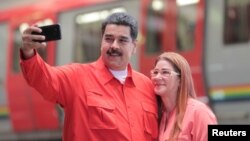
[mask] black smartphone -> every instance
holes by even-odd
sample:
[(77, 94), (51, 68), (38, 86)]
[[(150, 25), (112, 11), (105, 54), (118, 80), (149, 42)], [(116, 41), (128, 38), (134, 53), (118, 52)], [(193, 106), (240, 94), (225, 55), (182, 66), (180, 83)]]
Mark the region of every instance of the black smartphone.
[(32, 34), (39, 35), (43, 35), (45, 36), (45, 40), (33, 40), (36, 42), (45, 42), (59, 40), (61, 39), (61, 32), (60, 25), (58, 24), (52, 24), (54, 25), (50, 25), (38, 27), (42, 29), (42, 32), (41, 33), (33, 32), (32, 33)]

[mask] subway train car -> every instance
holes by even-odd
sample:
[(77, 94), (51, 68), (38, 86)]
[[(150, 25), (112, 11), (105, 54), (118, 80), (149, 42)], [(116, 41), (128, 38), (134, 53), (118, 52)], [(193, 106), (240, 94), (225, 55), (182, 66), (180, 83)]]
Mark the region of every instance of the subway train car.
[(151, 67), (156, 56), (163, 51), (174, 51), (183, 55), (190, 63), (197, 92), (198, 98), (211, 106), (218, 118), (220, 124), (250, 124), (250, 78), (249, 74), (250, 70), (250, 0), (244, 0), (240, 1), (232, 0), (222, 0), (218, 1), (214, 0), (187, 0), (183, 1), (179, 0), (153, 0), (144, 2), (140, 13), (143, 41), (140, 49), (139, 70), (146, 74)]
[(213, 0), (95, 0), (91, 1), (87, 0), (76, 0), (72, 1), (68, 0), (46, 0), (35, 4), (5, 10), (0, 12), (0, 110), (0, 141), (45, 140), (60, 140), (64, 117), (63, 112), (60, 106), (49, 103), (42, 98), (37, 91), (27, 85), (20, 70), (19, 61), (19, 50), (21, 43), (21, 32), (29, 25), (36, 24), (40, 26), (57, 23), (61, 25), (62, 39), (58, 41), (49, 42), (47, 49), (40, 49), (38, 52), (47, 63), (51, 65), (58, 66), (74, 62), (86, 63), (97, 59), (100, 54), (100, 43), (101, 37), (100, 24), (105, 17), (111, 13), (122, 11), (130, 13), (138, 19), (140, 28), (138, 40), (137, 54), (131, 60), (134, 68), (148, 76), (149, 76), (149, 70), (153, 67), (154, 61), (159, 54), (165, 51), (174, 51), (180, 53), (189, 61), (191, 68), (197, 93), (199, 99), (210, 106), (218, 118), (220, 124), (250, 124), (250, 77), (248, 73), (250, 72), (250, 0), (223, 0), (219, 1)]

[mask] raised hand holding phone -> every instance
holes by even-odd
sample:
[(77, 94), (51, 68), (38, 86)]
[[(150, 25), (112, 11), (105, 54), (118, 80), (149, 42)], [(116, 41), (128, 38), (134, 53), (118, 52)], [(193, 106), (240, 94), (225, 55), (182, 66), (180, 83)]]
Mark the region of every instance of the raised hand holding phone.
[(54, 25), (50, 25), (38, 27), (42, 29), (42, 32), (40, 33), (36, 32), (32, 32), (32, 34), (37, 35), (41, 35), (45, 36), (45, 40), (34, 40), (32, 41), (39, 42), (45, 42), (59, 40), (61, 39), (61, 32), (60, 25), (58, 24), (52, 24)]

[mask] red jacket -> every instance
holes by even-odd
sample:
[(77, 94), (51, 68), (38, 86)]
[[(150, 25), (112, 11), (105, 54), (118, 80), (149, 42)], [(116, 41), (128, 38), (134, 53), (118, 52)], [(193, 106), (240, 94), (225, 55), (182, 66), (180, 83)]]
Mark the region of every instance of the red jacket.
[(27, 60), (21, 60), (21, 67), (25, 78), (29, 85), (36, 89), (44, 98), (52, 102), (60, 104), (63, 108), (65, 113), (63, 136), (63, 141), (152, 141), (157, 138), (158, 133), (157, 118), (157, 106), (155, 96), (153, 92), (153, 86), (150, 79), (142, 74), (132, 70), (130, 64), (128, 67), (128, 75), (124, 84), (121, 84), (110, 72), (105, 66), (101, 57), (95, 62), (88, 64), (73, 64), (57, 67), (50, 66), (43, 61), (40, 56), (36, 54), (35, 56)]

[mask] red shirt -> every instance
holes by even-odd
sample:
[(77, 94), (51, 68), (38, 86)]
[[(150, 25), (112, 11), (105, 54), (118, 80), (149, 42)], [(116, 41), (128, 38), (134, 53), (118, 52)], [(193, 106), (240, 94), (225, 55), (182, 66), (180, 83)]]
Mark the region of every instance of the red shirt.
[(59, 67), (52, 67), (47, 64), (36, 54), (35, 56), (27, 60), (21, 60), (21, 67), (25, 78), (29, 85), (35, 88), (46, 99), (52, 102), (60, 104), (64, 109), (65, 114), (63, 134), (63, 141), (153, 141), (158, 136), (157, 115), (157, 108), (156, 99), (153, 90), (153, 86), (151, 80), (147, 77), (131, 69), (130, 64), (128, 67), (128, 75), (124, 84), (121, 84), (110, 72), (105, 66), (101, 58), (100, 58), (95, 62), (88, 64), (72, 64)]

